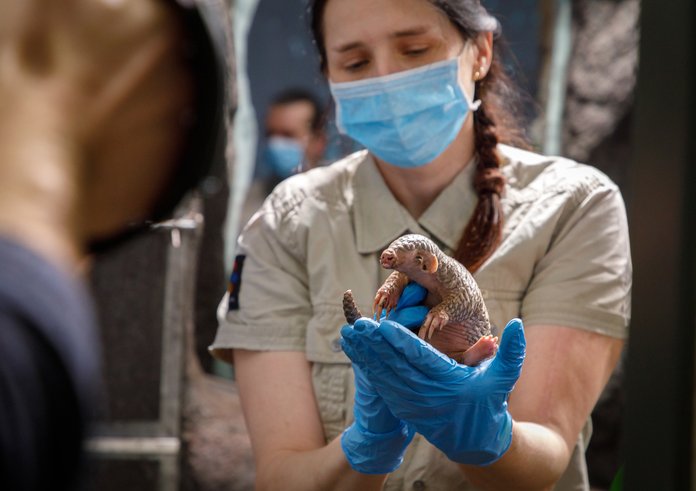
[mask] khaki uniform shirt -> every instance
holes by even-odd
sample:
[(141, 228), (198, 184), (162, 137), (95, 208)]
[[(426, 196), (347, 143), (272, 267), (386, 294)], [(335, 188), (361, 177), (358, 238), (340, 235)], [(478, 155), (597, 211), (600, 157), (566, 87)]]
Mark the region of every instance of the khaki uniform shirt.
[[(303, 351), (312, 365), (313, 383), (327, 442), (339, 435), (351, 423), (354, 392), (352, 367), (340, 347), (340, 327), (345, 324), (341, 303), (344, 290), (351, 289), (361, 312), (370, 312), (376, 290), (390, 273), (379, 266), (378, 256), (389, 243), (406, 232), (429, 235), (449, 255), (455, 249), (478, 200), (471, 184), (476, 162), (470, 162), (417, 221), (393, 198), (370, 155), (363, 150), (329, 166), (300, 174), (281, 183), (247, 225), (239, 239), (239, 254), (246, 255), (238, 297), (240, 309), (228, 310), (227, 295), (219, 306), (220, 327), (210, 351), (223, 358), (229, 348)], [(527, 326), (543, 324), (566, 326), (621, 338), (626, 338), (630, 307), (631, 265), (624, 205), (617, 187), (605, 176), (593, 168), (564, 159), (546, 157), (500, 145), (506, 163), (500, 168), (508, 181), (503, 199), (505, 223), (501, 245), (475, 275), (484, 297), (495, 333), (499, 334), (509, 320), (519, 316)], [(387, 479), (385, 490), (433, 489), (473, 489), (457, 466), (420, 436), (416, 435), (400, 468)], [(572, 461), (556, 490), (589, 490), (584, 455), (590, 432), (589, 421), (579, 438)]]

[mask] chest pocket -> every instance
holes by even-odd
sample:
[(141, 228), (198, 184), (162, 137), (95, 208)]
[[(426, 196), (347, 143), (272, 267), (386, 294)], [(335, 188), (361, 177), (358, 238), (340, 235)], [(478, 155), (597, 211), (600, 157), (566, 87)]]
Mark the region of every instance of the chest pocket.
[(314, 363), (312, 367), (312, 376), (313, 384), (327, 444), (343, 431), (352, 417), (352, 402), (354, 398), (353, 379), (352, 370), (349, 364), (338, 364)]

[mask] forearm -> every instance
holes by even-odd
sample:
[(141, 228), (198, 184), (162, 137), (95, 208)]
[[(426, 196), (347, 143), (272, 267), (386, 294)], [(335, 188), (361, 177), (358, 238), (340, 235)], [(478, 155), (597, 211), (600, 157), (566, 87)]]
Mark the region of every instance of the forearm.
[(342, 449), (340, 435), (327, 445), (312, 383), (310, 366), (303, 352), (264, 352), (241, 350), (234, 350), (235, 371), (240, 398), (256, 461), (256, 489), (266, 491), (281, 490), (316, 491), (329, 489), (369, 491), (380, 489), (385, 476), (364, 475), (352, 470)]
[(380, 490), (387, 475), (372, 475), (362, 474), (353, 470), (348, 463), (342, 450), (339, 436), (329, 444), (321, 448), (304, 451), (279, 451), (257, 465), (257, 478), (256, 487), (257, 491), (292, 490), (304, 491), (323, 490), (330, 489), (340, 491), (347, 491), (354, 490), (365, 491)]
[(496, 462), (488, 466), (474, 466), (460, 465), (462, 470), (473, 484), (482, 490), (491, 491), (503, 490), (508, 491), (542, 490), (551, 488), (564, 472), (567, 466), (570, 456), (570, 452), (565, 441), (560, 434), (547, 427), (533, 423), (523, 422), (514, 422), (512, 442), (507, 452)]

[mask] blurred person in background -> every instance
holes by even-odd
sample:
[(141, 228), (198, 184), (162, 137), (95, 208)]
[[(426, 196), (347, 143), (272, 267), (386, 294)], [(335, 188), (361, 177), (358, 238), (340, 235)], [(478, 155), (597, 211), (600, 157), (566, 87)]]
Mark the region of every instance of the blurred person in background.
[(24, 2), (2, 1), (0, 20), (0, 489), (18, 491), (79, 488), (82, 484), (83, 444), (99, 393), (100, 357), (91, 302), (83, 282), (84, 257), (92, 250), (102, 250), (160, 219), (167, 218), (180, 198), (206, 173), (222, 120), (222, 102), (213, 100), (221, 94), (213, 61), (214, 44), (196, 8), (173, 1), (143, 0), (75, 0), (68, 2), (37, 0)]
[(305, 89), (297, 88), (290, 88), (279, 93), (271, 102), (265, 115), (265, 137), (261, 157), (263, 168), (260, 176), (250, 185), (241, 215), (241, 223), (245, 224), (277, 184), (290, 176), (325, 164), (324, 157), (327, 146), (327, 139), (324, 108), (318, 97)]
[(266, 141), (264, 155), (264, 160), (273, 171), (278, 180), (284, 179), (295, 173), (316, 167), (322, 163), (327, 141), (324, 125), (324, 111), (321, 104), (317, 98), (309, 92), (301, 89), (289, 89), (278, 95), (272, 102), (267, 112), (265, 121)]

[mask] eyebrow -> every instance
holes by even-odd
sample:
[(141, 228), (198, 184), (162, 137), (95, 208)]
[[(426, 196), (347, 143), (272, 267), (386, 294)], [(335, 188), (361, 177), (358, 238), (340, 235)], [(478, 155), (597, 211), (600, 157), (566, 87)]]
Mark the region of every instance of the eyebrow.
[[(395, 38), (400, 38), (416, 36), (421, 35), (427, 33), (430, 29), (426, 26), (417, 26), (410, 28), (406, 29), (394, 32), (395, 33), (390, 34), (390, 37)], [(362, 46), (365, 44), (361, 41), (355, 41), (337, 47), (332, 50), (338, 53), (343, 53)]]
[(431, 30), (426, 26), (417, 26), (411, 28), (395, 32), (390, 36), (397, 38), (415, 36), (424, 34)]

